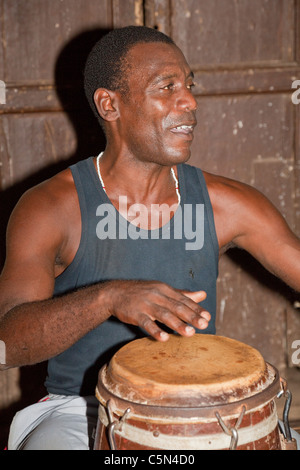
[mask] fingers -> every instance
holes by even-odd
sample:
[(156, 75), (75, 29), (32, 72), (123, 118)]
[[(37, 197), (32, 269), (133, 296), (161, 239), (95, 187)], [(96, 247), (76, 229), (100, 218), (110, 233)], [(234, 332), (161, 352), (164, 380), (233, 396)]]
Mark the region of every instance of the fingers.
[(170, 338), (169, 337), (168, 333), (164, 332), (155, 322), (155, 318), (144, 314), (140, 314), (139, 318), (138, 325), (143, 329), (151, 336), (157, 340), (162, 342), (166, 341)]
[(210, 322), (211, 317), (210, 313), (202, 308), (198, 304), (207, 298), (207, 295), (205, 291), (197, 291), (193, 292), (187, 291), (181, 291), (183, 295), (187, 297), (197, 304), (197, 317), (194, 319), (198, 322), (196, 324), (192, 322), (196, 327), (200, 329), (205, 329), (208, 325), (209, 320)]
[(168, 334), (161, 329), (159, 324), (165, 325), (172, 330), (183, 336), (189, 337), (195, 334), (195, 328), (202, 330), (206, 328), (211, 317), (209, 313), (203, 309), (199, 303), (207, 297), (205, 291), (190, 292), (177, 290), (165, 284), (154, 281), (143, 281), (137, 282), (127, 281), (114, 281), (112, 288), (114, 289), (110, 298), (113, 304), (110, 309), (111, 313), (124, 322), (139, 326), (158, 341), (164, 341), (168, 340)]
[[(144, 315), (140, 315), (139, 321), (138, 323), (140, 327), (144, 329), (147, 333), (158, 341), (163, 342), (167, 341), (169, 338), (169, 334), (160, 328), (155, 321), (148, 316), (143, 314)], [(173, 325), (169, 327), (183, 336), (192, 336), (195, 332), (194, 328), (178, 320), (176, 325), (174, 322), (173, 324), (171, 318), (170, 321), (165, 320), (165, 324), (169, 323)], [(176, 316), (175, 319), (176, 322)], [(160, 322), (161, 324), (161, 319)]]
[(147, 332), (160, 341), (164, 341), (168, 339), (167, 334), (162, 331), (155, 322), (156, 320), (183, 336), (189, 337), (195, 334), (195, 328), (203, 330), (206, 329), (212, 316), (197, 303), (203, 301), (206, 297), (205, 291), (191, 292), (181, 292), (172, 290), (164, 293), (168, 295), (156, 298), (155, 308), (155, 312), (149, 310), (147, 317), (146, 324), (143, 321), (143, 327)]
[(198, 291), (194, 292), (186, 291), (181, 291), (185, 296), (190, 298), (191, 299), (195, 302), (197, 303), (202, 301), (206, 299), (207, 295), (205, 291)]

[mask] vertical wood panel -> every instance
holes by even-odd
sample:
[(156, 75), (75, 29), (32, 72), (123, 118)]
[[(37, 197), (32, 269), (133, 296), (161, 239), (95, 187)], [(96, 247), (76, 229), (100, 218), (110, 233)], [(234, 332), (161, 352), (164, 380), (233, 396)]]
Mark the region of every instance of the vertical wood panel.
[(110, 0), (63, 0), (21, 0), (15, 1), (1, 0), (3, 14), (2, 19), (3, 54), (4, 60), (0, 65), (0, 69), (4, 71), (4, 80), (10, 84), (26, 83), (28, 85), (34, 83), (54, 83), (54, 67), (56, 59), (61, 47), (73, 37), (88, 29), (112, 27), (112, 13)]
[(76, 150), (76, 135), (65, 115), (59, 112), (51, 113), (36, 113), (12, 115), (4, 115), (0, 122), (0, 134), (3, 145), (3, 152), (0, 153), (1, 157), (3, 174), (2, 175), (2, 187), (6, 188), (19, 181), (21, 181), (49, 165), (57, 162), (72, 155)]
[(145, 24), (150, 27), (157, 29), (162, 32), (168, 35), (172, 34), (170, 21), (171, 19), (171, 2), (164, 0), (144, 0), (145, 18)]
[(249, 63), (257, 64), (264, 63), (286, 63), (294, 61), (295, 53), (294, 31), (295, 19), (295, 14), (294, 0), (253, 0), (249, 1), (221, 0), (200, 1), (194, 0), (172, 0), (172, 33), (175, 40), (180, 45), (192, 64), (206, 67), (214, 65), (231, 64), (235, 67), (240, 64)]
[(117, 28), (129, 25), (135, 25), (139, 26), (143, 25), (144, 21), (143, 0), (126, 0), (126, 2), (123, 0), (112, 0), (113, 18), (113, 27)]

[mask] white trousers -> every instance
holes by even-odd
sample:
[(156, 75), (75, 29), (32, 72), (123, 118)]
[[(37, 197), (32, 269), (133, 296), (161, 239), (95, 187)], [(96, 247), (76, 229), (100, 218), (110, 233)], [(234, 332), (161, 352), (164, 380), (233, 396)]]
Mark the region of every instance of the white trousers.
[[(94, 396), (84, 397), (63, 396), (50, 394), (39, 402), (28, 407), (22, 410), (15, 415), (11, 425), (8, 446), (8, 450), (92, 450), (94, 445), (94, 439), (98, 417), (98, 410), (99, 402)], [(300, 449), (300, 435), (291, 429), (292, 437), (296, 439), (298, 450)]]
[(40, 401), (18, 412), (15, 416), (11, 424), (8, 444), (8, 450), (93, 450), (94, 438), (97, 422), (99, 401), (93, 396), (87, 397), (62, 396), (50, 394)]

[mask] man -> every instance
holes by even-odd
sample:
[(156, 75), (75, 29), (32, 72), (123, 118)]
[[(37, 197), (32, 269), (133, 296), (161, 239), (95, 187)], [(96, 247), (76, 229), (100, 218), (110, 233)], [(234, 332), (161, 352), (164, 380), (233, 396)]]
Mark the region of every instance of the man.
[(88, 59), (85, 71), (85, 87), (88, 100), (98, 116), (107, 138), (107, 145), (103, 154), (83, 161), (27, 192), (14, 210), (8, 227), (7, 242), (7, 257), (0, 283), (1, 340), (6, 344), (6, 367), (16, 367), (50, 359), (46, 384), (50, 396), (45, 400), (18, 413), (11, 428), (9, 449), (87, 449), (90, 445), (88, 432), (95, 424), (97, 417), (97, 404), (93, 396), (98, 369), (123, 343), (147, 333), (159, 341), (167, 341), (169, 329), (188, 337), (196, 332), (215, 333), (216, 285), (219, 255), (232, 243), (250, 252), (267, 268), (296, 290), (300, 290), (300, 242), (274, 207), (257, 191), (240, 183), (208, 174), (184, 164), (190, 158), (190, 147), (196, 122), (196, 102), (192, 94), (193, 74), (182, 53), (170, 38), (152, 29), (141, 27), (129, 27), (113, 31), (96, 44)]

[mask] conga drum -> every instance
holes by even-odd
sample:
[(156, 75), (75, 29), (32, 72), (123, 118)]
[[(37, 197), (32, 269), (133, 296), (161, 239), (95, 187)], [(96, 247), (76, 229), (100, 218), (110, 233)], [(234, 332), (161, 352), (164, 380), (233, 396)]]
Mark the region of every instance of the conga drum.
[(265, 362), (261, 354), (255, 349), (241, 342), (221, 336), (197, 334), (189, 338), (171, 334), (169, 341), (163, 343), (147, 338), (135, 340), (122, 347), (100, 371), (96, 391), (96, 396), (99, 402), (99, 415), (94, 450), (166, 450), (222, 450), (226, 449), (265, 450), (276, 450), (288, 448), (279, 427), (275, 400), (280, 394), (285, 393), (283, 382), (272, 365)]

